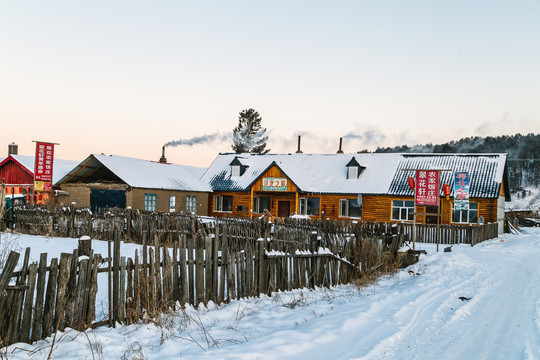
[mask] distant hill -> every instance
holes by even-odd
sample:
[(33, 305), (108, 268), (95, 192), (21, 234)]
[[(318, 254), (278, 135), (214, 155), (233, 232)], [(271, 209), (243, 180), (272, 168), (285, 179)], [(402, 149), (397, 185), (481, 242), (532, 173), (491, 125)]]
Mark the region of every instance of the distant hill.
[[(405, 145), (393, 147), (378, 147), (374, 153), (402, 152), (419, 153), (508, 153), (508, 171), (511, 193), (515, 196), (520, 197), (531, 191), (530, 188), (540, 188), (540, 134), (531, 134), (523, 135), (519, 133), (515, 135), (506, 135), (494, 137), (471, 137), (463, 138), (457, 141), (452, 141), (442, 144), (430, 144), (409, 146)], [(369, 152), (366, 149), (359, 152)]]

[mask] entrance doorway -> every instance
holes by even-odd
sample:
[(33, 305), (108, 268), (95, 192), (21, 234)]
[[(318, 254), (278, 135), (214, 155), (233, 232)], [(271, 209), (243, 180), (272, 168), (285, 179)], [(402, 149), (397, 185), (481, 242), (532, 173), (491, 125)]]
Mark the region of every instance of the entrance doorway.
[(278, 217), (289, 217), (290, 215), (290, 202), (288, 201), (278, 201)]
[(90, 196), (90, 203), (92, 212), (96, 212), (97, 208), (113, 208), (111, 207), (126, 208), (126, 190), (108, 190), (92, 189)]
[[(426, 224), (432, 224), (436, 225), (437, 224), (438, 216), (428, 216), (430, 215), (426, 216)], [(433, 214), (437, 214), (438, 210), (438, 206), (426, 206), (426, 213)]]

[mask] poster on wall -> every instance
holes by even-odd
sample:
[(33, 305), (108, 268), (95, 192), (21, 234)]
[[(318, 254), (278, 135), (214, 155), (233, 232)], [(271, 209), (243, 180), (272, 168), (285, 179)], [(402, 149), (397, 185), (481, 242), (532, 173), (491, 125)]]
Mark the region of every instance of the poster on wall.
[(34, 173), (34, 180), (35, 190), (40, 191), (52, 191), (53, 172), (54, 144), (50, 143), (40, 142), (36, 142), (35, 166)]
[(469, 210), (469, 174), (466, 172), (457, 172), (454, 176), (454, 210)]
[(416, 170), (416, 182), (415, 195), (416, 205), (438, 205), (439, 197), (439, 174), (438, 170)]

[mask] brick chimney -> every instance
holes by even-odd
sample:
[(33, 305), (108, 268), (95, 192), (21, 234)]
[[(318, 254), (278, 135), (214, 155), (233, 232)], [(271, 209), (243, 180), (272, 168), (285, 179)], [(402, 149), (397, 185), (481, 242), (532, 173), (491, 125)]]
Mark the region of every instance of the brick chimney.
[(160, 159), (159, 160), (160, 163), (167, 163), (167, 160), (165, 156), (165, 146), (163, 146), (162, 149), (162, 155)]
[(18, 155), (18, 145), (13, 142), (10, 144), (8, 144), (8, 156), (11, 155)]

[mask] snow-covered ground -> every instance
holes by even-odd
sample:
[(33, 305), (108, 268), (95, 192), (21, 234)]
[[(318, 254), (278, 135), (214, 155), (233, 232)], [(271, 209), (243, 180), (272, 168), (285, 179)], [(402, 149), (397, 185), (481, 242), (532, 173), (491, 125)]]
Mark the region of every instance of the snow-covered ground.
[[(464, 245), (453, 246), (451, 252), (436, 252), (433, 245), (416, 244), (427, 250), (418, 263), (361, 290), (353, 286), (342, 286), (332, 289), (301, 290), (236, 301), (229, 304), (197, 309), (191, 307), (151, 323), (111, 328), (103, 327), (83, 333), (67, 331), (58, 335), (51, 358), (60, 359), (348, 359), (540, 359), (540, 229), (524, 229), (521, 235), (505, 235), (472, 247)], [(11, 359), (46, 359), (50, 350), (51, 338), (33, 345), (13, 344), (5, 354)], [(61, 243), (71, 252), (75, 239), (49, 239), (46, 249), (50, 253)], [(20, 236), (20, 246), (32, 245), (35, 258), (39, 256), (36, 243), (45, 239), (38, 237)]]
[(505, 207), (508, 210), (540, 210), (540, 189), (535, 187), (528, 187), (523, 192), (512, 194), (511, 198), (512, 198), (511, 202), (506, 202)]

